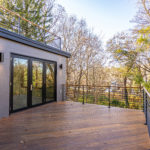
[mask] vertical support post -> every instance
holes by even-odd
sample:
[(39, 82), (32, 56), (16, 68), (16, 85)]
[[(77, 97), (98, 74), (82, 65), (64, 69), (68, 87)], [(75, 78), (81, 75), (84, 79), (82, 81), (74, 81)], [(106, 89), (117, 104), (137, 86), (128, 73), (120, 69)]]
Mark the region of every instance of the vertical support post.
[(84, 84), (83, 87), (83, 100), (82, 104), (86, 103), (84, 101), (85, 96), (84, 89)]
[(62, 41), (61, 43), (61, 38), (59, 38), (60, 42), (60, 49), (61, 51), (61, 47)]
[(88, 86), (86, 84), (86, 91), (85, 89), (86, 93), (86, 102), (87, 104), (87, 100), (88, 92)]
[(144, 88), (143, 90), (143, 113), (145, 111), (144, 108), (145, 95)]
[(45, 45), (47, 44), (46, 41), (46, 32), (44, 28), (44, 39), (43, 37), (44, 41), (43, 41)]
[(109, 87), (108, 96), (109, 100), (109, 104), (108, 108), (110, 108), (110, 85)]
[(62, 84), (62, 101), (65, 101), (66, 99), (66, 88), (65, 84)]
[(147, 93), (145, 93), (145, 104), (146, 102), (145, 114), (146, 120), (145, 125), (147, 125)]
[(20, 34), (20, 17), (18, 15), (18, 34)]
[(95, 83), (94, 86), (94, 104), (96, 104), (96, 92)]

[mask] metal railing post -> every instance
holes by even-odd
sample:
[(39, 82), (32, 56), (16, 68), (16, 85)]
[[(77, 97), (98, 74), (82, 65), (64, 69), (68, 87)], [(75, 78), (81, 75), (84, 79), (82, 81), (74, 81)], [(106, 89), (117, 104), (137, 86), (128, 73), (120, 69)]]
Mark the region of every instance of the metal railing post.
[(20, 17), (18, 17), (18, 34), (20, 34)]
[(108, 96), (109, 100), (109, 104), (108, 108), (110, 108), (110, 85), (109, 87)]
[(60, 49), (61, 51), (61, 47), (62, 41), (61, 43), (61, 38), (59, 38), (60, 40)]
[(46, 32), (44, 28), (44, 44), (46, 45), (47, 44), (46, 41)]
[(143, 90), (143, 113), (145, 108), (144, 107), (145, 96), (144, 89)]
[(83, 87), (83, 100), (82, 104), (86, 103), (84, 101), (85, 96), (84, 89), (84, 84)]
[(66, 95), (66, 88), (65, 84), (62, 84), (62, 101), (66, 101), (67, 100)]
[(147, 92), (145, 96), (145, 101), (146, 105), (145, 112), (146, 120), (145, 125), (147, 125)]

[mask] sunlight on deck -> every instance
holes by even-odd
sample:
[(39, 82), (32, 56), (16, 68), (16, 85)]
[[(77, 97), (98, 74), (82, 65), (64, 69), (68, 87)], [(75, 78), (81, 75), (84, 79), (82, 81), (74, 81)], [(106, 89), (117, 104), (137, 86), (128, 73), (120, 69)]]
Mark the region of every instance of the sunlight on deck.
[(150, 144), (147, 126), (144, 125), (145, 121), (144, 114), (141, 110), (135, 110), (119, 108), (114, 108), (108, 109), (108, 107), (99, 105), (89, 104), (82, 105), (81, 103), (69, 102), (62, 102), (58, 103), (53, 103), (42, 106), (17, 113), (13, 114), (8, 118), (0, 119), (0, 150), (10, 150), (8, 149), (17, 150), (150, 150)]

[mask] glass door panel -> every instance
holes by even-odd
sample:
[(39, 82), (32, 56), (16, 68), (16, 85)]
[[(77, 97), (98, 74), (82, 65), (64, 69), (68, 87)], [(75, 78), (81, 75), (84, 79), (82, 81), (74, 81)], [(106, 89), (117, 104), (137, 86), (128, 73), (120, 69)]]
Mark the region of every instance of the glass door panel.
[(53, 101), (55, 100), (55, 65), (53, 64), (46, 63), (46, 102)]
[(39, 104), (42, 104), (46, 102), (50, 102), (55, 100), (56, 98), (56, 86), (55, 88), (56, 80), (56, 76), (55, 78), (56, 67), (55, 63), (49, 62), (47, 61), (35, 59), (29, 57), (14, 55), (12, 55), (12, 62), (11, 67), (12, 65), (11, 88), (11, 95), (10, 108), (10, 112), (16, 111), (33, 106), (35, 106)]
[(42, 103), (43, 89), (43, 63), (39, 61), (32, 61), (32, 84), (30, 88), (31, 88), (32, 92), (32, 105), (42, 104), (40, 103)]
[(27, 89), (28, 85), (28, 60), (26, 59), (18, 58), (14, 58), (13, 61), (13, 110), (21, 109), (27, 107), (27, 95), (28, 87)]

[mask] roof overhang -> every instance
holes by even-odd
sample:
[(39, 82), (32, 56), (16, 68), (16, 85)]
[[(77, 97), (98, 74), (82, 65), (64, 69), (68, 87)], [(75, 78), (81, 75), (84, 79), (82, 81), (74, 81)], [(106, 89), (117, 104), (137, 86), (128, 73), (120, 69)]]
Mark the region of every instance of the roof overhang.
[(13, 32), (7, 30), (2, 28), (0, 28), (0, 37), (13, 41), (23, 44), (36, 48), (37, 48), (41, 50), (45, 51), (59, 55), (69, 58), (71, 57), (71, 54), (62, 50), (60, 50), (56, 48), (52, 47), (42, 43), (28, 38)]

